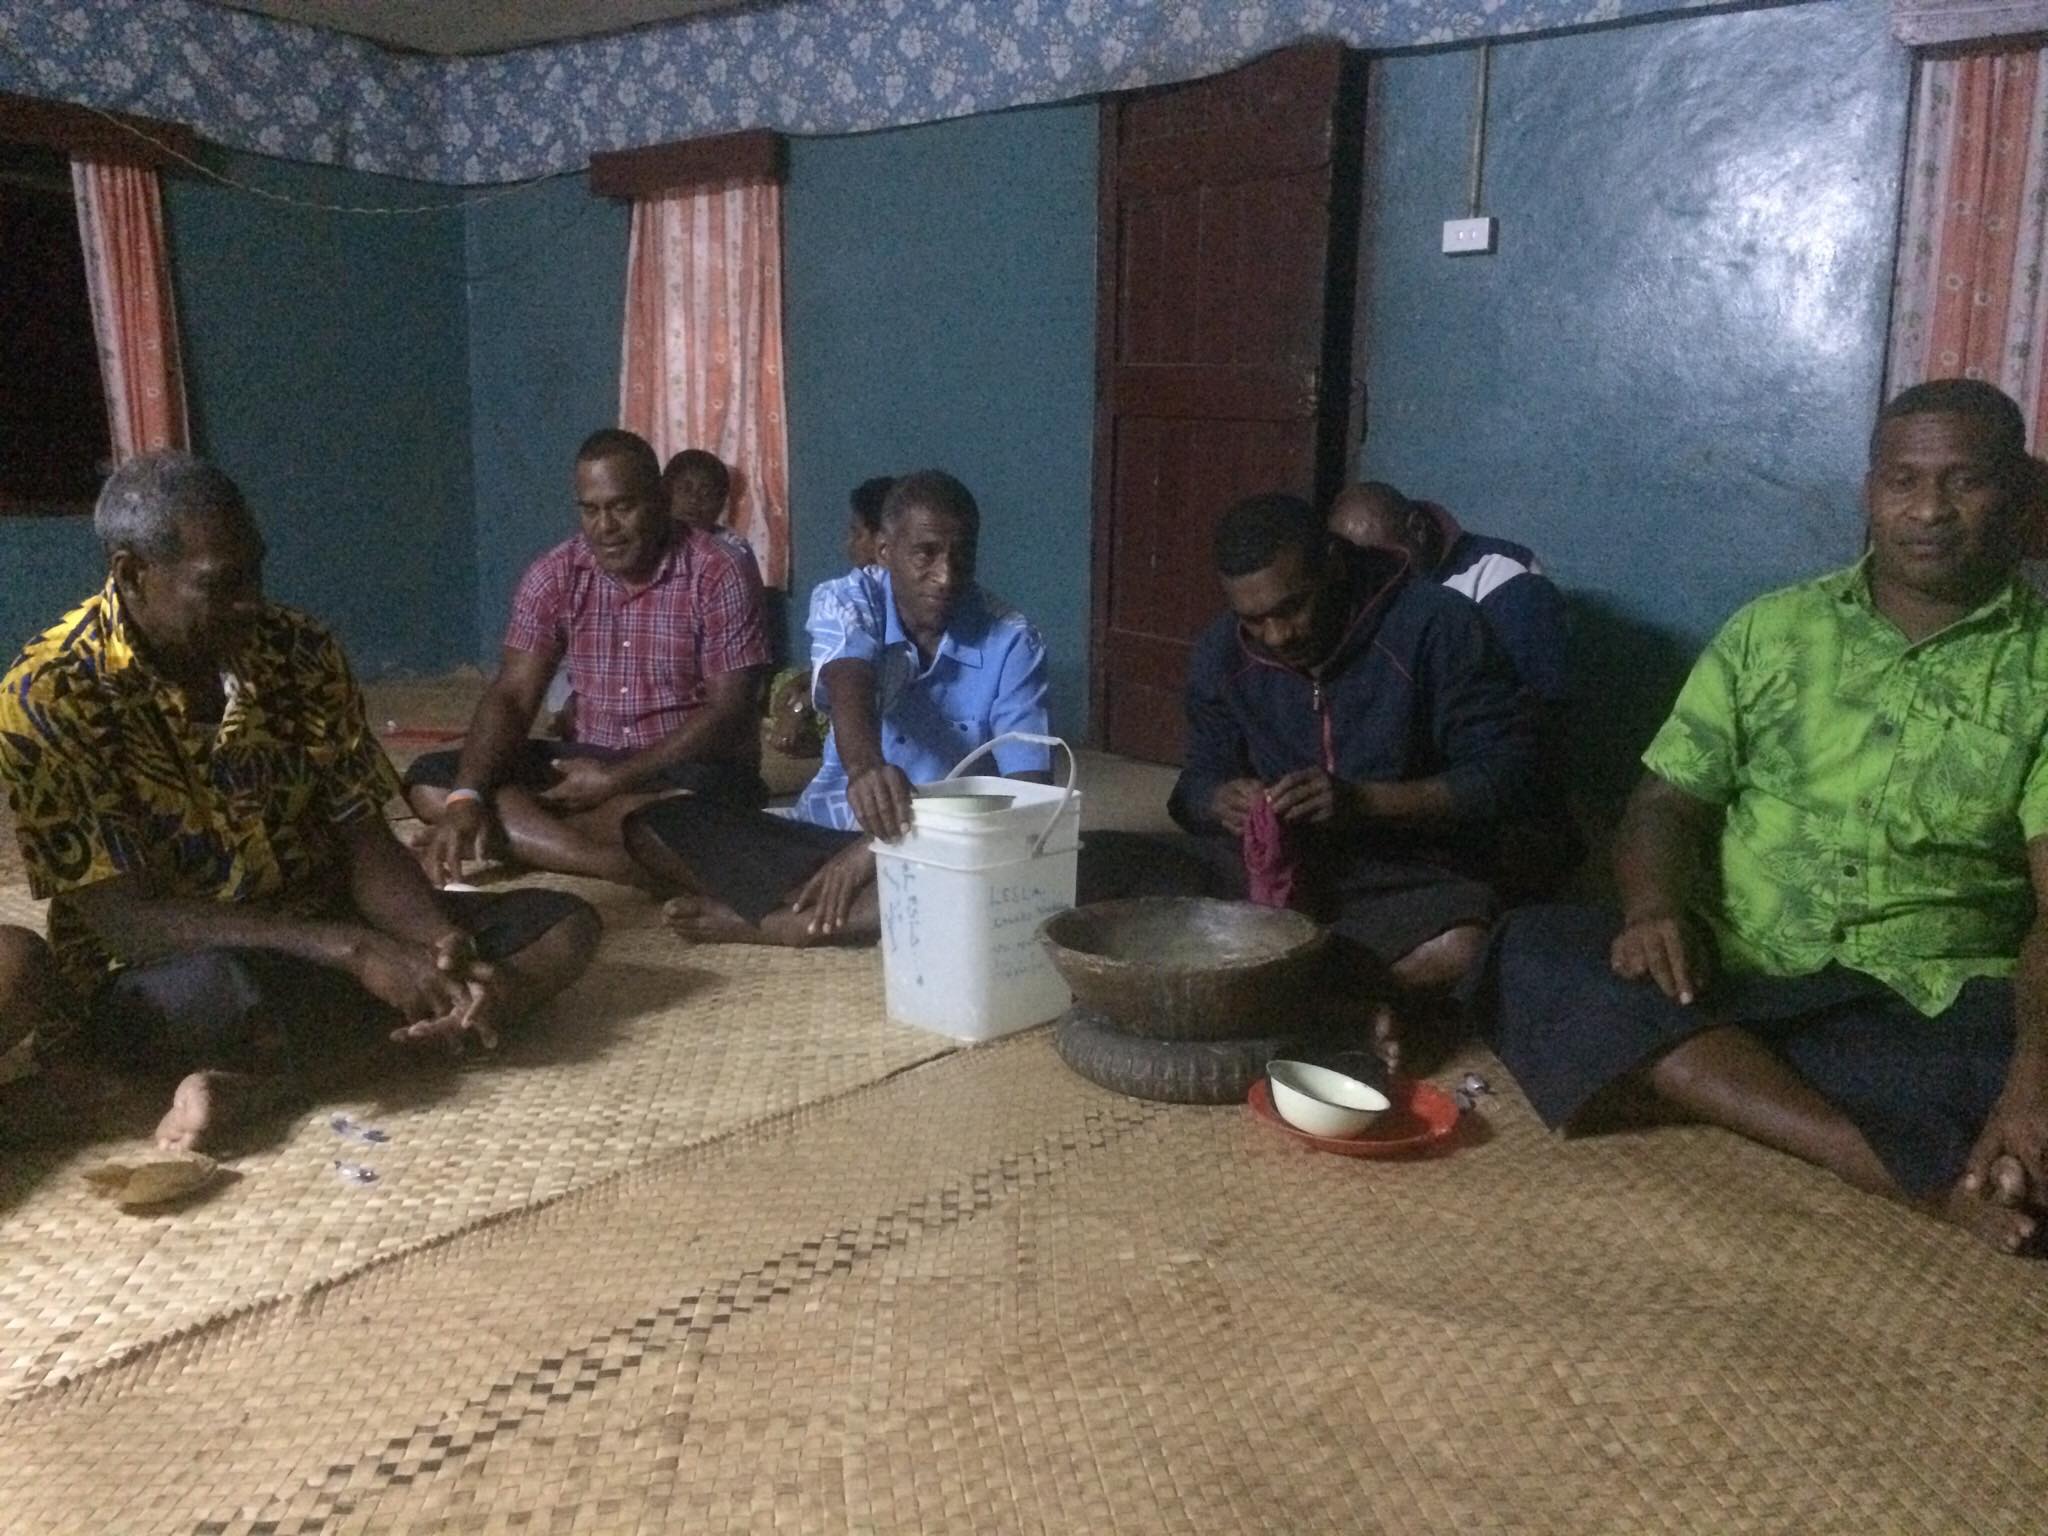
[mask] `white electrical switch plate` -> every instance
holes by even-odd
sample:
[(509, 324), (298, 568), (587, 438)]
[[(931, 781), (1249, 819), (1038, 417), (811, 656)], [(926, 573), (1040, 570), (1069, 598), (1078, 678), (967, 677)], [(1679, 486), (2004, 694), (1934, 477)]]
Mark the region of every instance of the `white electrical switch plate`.
[(1446, 254), (1476, 254), (1491, 253), (1496, 249), (1497, 231), (1497, 219), (1491, 216), (1448, 220), (1443, 224), (1442, 251)]

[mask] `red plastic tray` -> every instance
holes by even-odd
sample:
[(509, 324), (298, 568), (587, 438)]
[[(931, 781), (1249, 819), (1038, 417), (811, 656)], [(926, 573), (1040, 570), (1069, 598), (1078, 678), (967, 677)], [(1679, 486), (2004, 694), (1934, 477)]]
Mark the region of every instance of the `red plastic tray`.
[(1455, 1133), (1461, 1115), (1452, 1097), (1430, 1082), (1396, 1077), (1388, 1084), (1389, 1110), (1357, 1138), (1331, 1138), (1316, 1136), (1286, 1123), (1274, 1108), (1267, 1079), (1263, 1075), (1254, 1082), (1246, 1103), (1253, 1116), (1293, 1139), (1315, 1149), (1351, 1157), (1382, 1158), (1416, 1155), (1440, 1147)]

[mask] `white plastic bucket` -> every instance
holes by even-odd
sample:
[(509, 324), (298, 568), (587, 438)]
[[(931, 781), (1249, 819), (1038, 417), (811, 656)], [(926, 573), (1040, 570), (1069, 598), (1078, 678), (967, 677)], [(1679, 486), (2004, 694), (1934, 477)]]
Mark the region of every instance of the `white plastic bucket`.
[[(984, 1041), (1053, 1019), (1071, 1004), (1071, 995), (1038, 942), (1039, 923), (1074, 904), (1081, 804), (1073, 752), (1062, 739), (1014, 732), (996, 738), (956, 764), (944, 782), (965, 792), (1012, 796), (1008, 809), (975, 813), (950, 812), (937, 805), (914, 804), (911, 830), (895, 844), (875, 842), (887, 1015), (896, 1021), (961, 1040)], [(962, 777), (962, 769), (1003, 743), (1017, 741), (1054, 746), (1068, 754), (1069, 774), (1065, 788), (994, 777)]]

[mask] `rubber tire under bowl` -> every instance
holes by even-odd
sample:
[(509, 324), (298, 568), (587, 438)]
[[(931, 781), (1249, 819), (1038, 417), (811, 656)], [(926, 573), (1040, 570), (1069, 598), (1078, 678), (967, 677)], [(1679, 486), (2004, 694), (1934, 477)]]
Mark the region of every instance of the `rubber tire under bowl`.
[(1313, 1045), (1311, 1039), (1299, 1034), (1219, 1040), (1173, 1041), (1132, 1035), (1097, 1015), (1077, 1009), (1063, 1016), (1054, 1029), (1054, 1048), (1069, 1067), (1083, 1077), (1111, 1091), (1146, 1100), (1190, 1104), (1241, 1104), (1271, 1059), (1293, 1056)]

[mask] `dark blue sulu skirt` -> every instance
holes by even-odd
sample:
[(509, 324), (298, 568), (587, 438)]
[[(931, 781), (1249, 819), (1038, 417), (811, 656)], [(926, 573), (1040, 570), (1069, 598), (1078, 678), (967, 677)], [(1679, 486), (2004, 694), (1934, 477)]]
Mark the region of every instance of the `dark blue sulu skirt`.
[(1763, 1041), (1856, 1125), (1903, 1190), (1917, 1196), (1953, 1186), (2003, 1086), (2015, 1041), (2013, 988), (2009, 979), (1973, 979), (1941, 1016), (1927, 1018), (1878, 980), (1836, 965), (1806, 977), (1722, 976), (1691, 1006), (1676, 1004), (1651, 981), (1622, 981), (1609, 968), (1609, 950), (1621, 927), (1617, 912), (1593, 907), (1551, 906), (1517, 910), (1501, 923), (1471, 1000), (1498, 1053), (1546, 1124), (1567, 1131), (1598, 1094), (1698, 1032), (1724, 1024), (1742, 1027)]

